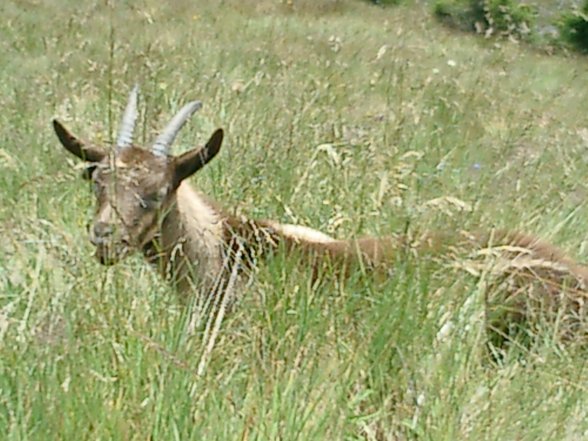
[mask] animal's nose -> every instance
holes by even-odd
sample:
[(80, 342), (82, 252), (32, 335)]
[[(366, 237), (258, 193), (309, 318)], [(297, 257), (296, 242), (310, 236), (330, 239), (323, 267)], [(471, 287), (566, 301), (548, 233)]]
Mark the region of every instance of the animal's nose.
[(97, 244), (103, 241), (113, 235), (114, 230), (113, 225), (105, 222), (96, 222), (93, 227), (91, 238), (92, 243)]

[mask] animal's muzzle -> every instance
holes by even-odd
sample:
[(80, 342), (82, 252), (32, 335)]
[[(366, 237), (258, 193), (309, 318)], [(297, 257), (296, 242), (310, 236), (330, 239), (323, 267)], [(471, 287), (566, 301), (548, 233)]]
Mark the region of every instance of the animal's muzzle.
[(114, 233), (114, 229), (113, 225), (105, 222), (96, 222), (91, 229), (89, 237), (91, 243), (96, 246), (103, 246), (111, 242)]
[(96, 248), (95, 255), (102, 265), (113, 265), (123, 258), (129, 253), (130, 243), (125, 237), (118, 237), (117, 233), (115, 236), (115, 227), (111, 224), (104, 222), (96, 222), (90, 230), (89, 235), (89, 240)]

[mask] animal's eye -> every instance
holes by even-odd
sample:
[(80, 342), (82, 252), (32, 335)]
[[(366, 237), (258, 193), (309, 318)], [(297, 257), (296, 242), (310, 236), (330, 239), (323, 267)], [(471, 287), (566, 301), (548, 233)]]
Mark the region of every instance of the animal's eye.
[(136, 197), (138, 201), (139, 206), (144, 209), (158, 209), (161, 205), (166, 195), (166, 192), (161, 190), (142, 196), (136, 193)]
[(140, 197), (138, 198), (139, 204), (139, 205), (142, 209), (146, 209), (150, 208), (150, 204), (147, 200)]
[(156, 209), (160, 201), (153, 195), (149, 195), (144, 197), (138, 196), (137, 197), (139, 205), (142, 209)]

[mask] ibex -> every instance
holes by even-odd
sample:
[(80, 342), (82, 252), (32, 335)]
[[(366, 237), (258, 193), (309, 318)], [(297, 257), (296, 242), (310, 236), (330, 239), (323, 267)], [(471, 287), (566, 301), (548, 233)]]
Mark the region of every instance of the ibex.
[[(220, 290), (236, 265), (244, 268), (253, 260), (270, 256), (278, 248), (299, 253), (309, 259), (314, 270), (320, 269), (322, 261), (328, 261), (331, 267), (338, 265), (344, 269), (357, 262), (369, 270), (379, 271), (388, 268), (402, 250), (415, 245), (400, 236), (339, 240), (311, 228), (265, 220), (252, 220), (229, 215), (191, 187), (185, 180), (213, 159), (219, 151), (223, 140), (223, 129), (217, 129), (204, 146), (177, 156), (170, 155), (170, 147), (180, 130), (192, 114), (201, 108), (201, 102), (193, 101), (181, 108), (155, 140), (150, 150), (133, 145), (133, 132), (137, 115), (138, 86), (131, 93), (123, 115), (114, 151), (86, 143), (74, 136), (57, 120), (53, 121), (54, 129), (62, 145), (71, 153), (88, 163), (85, 175), (92, 180), (97, 201), (96, 214), (88, 236), (96, 250), (96, 256), (102, 264), (111, 265), (138, 250), (183, 292), (197, 289), (206, 295)], [(466, 236), (465, 242), (477, 250), (494, 251), (501, 260), (493, 267), (508, 280), (505, 286), (518, 306), (527, 302), (520, 294), (529, 282), (550, 299), (569, 292), (574, 294), (574, 304), (580, 305), (588, 275), (588, 268), (577, 264), (557, 249), (532, 237), (516, 233), (499, 232)], [(416, 248), (423, 250), (450, 250), (457, 242), (437, 234), (425, 234)]]
[[(92, 180), (97, 201), (96, 213), (89, 234), (90, 241), (96, 248), (96, 256), (102, 264), (109, 265), (116, 263), (134, 251), (139, 251), (182, 291), (190, 291), (196, 286), (199, 290), (209, 293), (230, 273), (235, 263), (244, 267), (253, 259), (261, 257), (280, 246), (309, 253), (330, 254), (335, 258), (355, 254), (356, 245), (374, 261), (384, 252), (381, 242), (365, 239), (355, 243), (338, 241), (323, 233), (310, 228), (269, 221), (257, 221), (230, 216), (192, 188), (185, 180), (204, 166), (219, 152), (223, 138), (223, 129), (217, 129), (203, 147), (189, 151), (177, 157), (169, 155), (169, 149), (177, 134), (192, 114), (201, 108), (201, 101), (187, 103), (171, 120), (155, 140), (150, 150), (133, 145), (133, 132), (137, 116), (138, 86), (131, 93), (123, 116), (113, 153), (102, 147), (85, 143), (73, 135), (57, 120), (53, 120), (53, 127), (62, 145), (71, 153), (88, 163), (84, 176)], [(239, 250), (242, 257), (239, 262), (234, 262)]]

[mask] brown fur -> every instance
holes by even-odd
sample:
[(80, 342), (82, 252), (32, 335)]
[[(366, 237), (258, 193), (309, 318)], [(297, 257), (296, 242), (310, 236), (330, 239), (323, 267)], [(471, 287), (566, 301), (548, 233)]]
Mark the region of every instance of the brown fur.
[(493, 290), (506, 293), (500, 301), (514, 312), (509, 317), (518, 320), (527, 316), (530, 298), (555, 311), (570, 304), (575, 315), (582, 314), (588, 279), (588, 268), (578, 264), (558, 249), (529, 235), (502, 231), (480, 234), (453, 234), (427, 233), (415, 239), (397, 236), (379, 238), (367, 237), (350, 240), (338, 240), (308, 228), (282, 224), (267, 220), (254, 220), (230, 216), (193, 190), (184, 180), (209, 162), (219, 151), (223, 135), (218, 129), (203, 148), (192, 150), (178, 157), (164, 156), (133, 146), (111, 155), (99, 147), (88, 146), (70, 133), (58, 122), (54, 121), (55, 130), (64, 147), (73, 154), (90, 162), (87, 175), (93, 180), (96, 189), (97, 207), (90, 239), (96, 246), (96, 255), (103, 264), (113, 264), (135, 250), (142, 250), (147, 260), (183, 292), (202, 291), (206, 298), (223, 289), (235, 265), (244, 273), (257, 261), (269, 258), (280, 249), (303, 256), (316, 276), (325, 266), (339, 268), (347, 274), (355, 265), (387, 276), (389, 267), (409, 249), (420, 253), (456, 255), (456, 250), (471, 250), (462, 267), (470, 272), (492, 274)]

